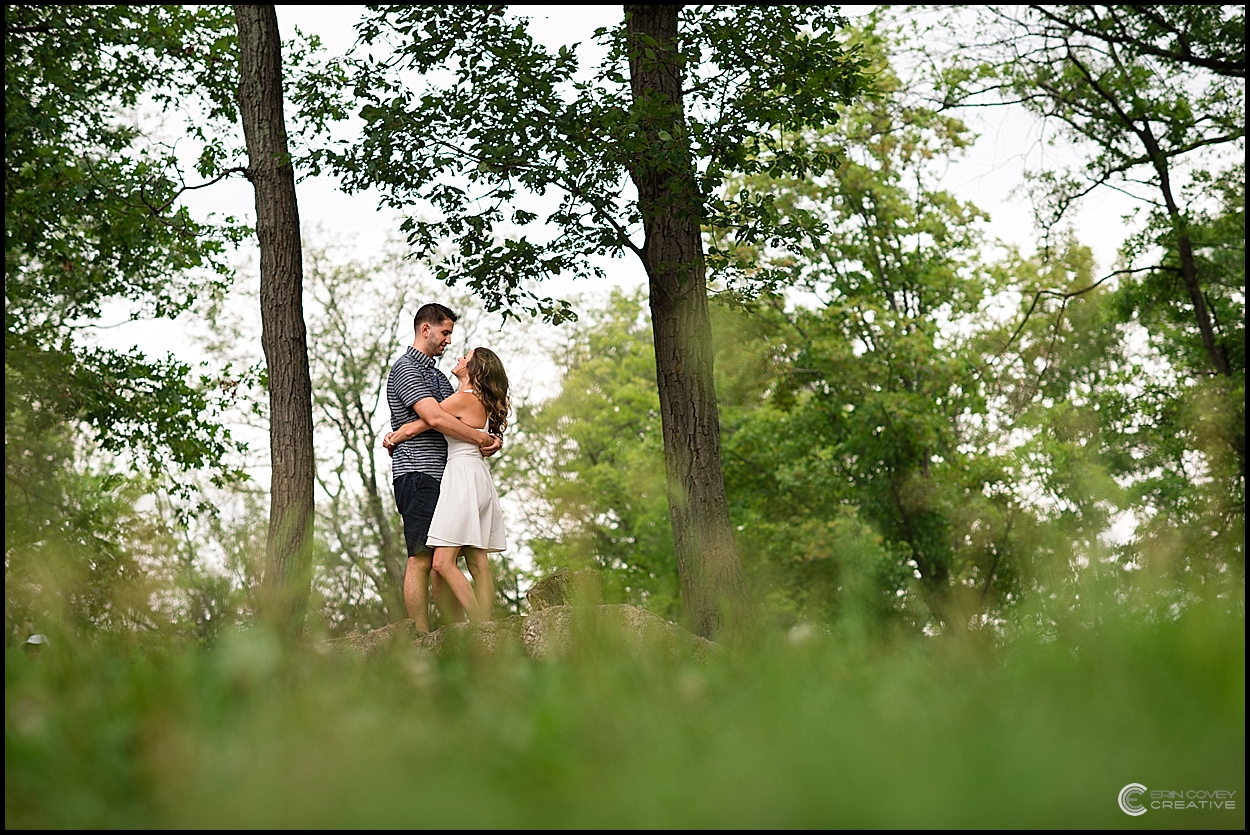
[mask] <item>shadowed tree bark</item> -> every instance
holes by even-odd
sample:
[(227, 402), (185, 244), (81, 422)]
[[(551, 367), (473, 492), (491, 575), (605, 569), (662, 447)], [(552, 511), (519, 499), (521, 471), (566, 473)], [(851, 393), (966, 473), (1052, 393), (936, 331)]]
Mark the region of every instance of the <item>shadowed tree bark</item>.
[[(676, 46), (679, 5), (625, 5), (625, 20), (630, 49), (630, 81), (640, 124), (656, 152), (638, 155), (629, 172), (638, 190), (645, 235), (641, 256), (648, 278), (665, 453), (670, 514), (683, 601), (693, 629), (703, 637), (717, 634), (727, 614), (741, 609), (745, 580), (733, 536), (722, 470), (718, 408), (713, 380), (713, 358), (704, 255), (700, 228), (701, 200), (687, 138), (682, 96), (682, 71)], [(673, 154), (658, 153), (658, 146), (668, 140), (676, 145)]]
[(240, 78), (238, 98), (249, 160), (247, 175), (255, 190), (258, 241), (260, 249), (262, 341), (268, 372), (272, 477), (270, 522), (260, 604), (262, 615), (271, 622), (299, 629), (303, 621), (310, 590), (315, 465), (307, 337), (302, 305), (303, 279), (300, 231), (294, 178), (284, 121), (280, 37), (274, 6), (235, 6), (234, 11), (238, 29)]

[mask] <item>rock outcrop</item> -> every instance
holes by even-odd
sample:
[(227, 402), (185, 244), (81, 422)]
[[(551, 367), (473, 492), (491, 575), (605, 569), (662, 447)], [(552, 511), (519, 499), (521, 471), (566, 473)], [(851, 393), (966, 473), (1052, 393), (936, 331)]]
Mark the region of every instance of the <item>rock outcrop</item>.
[(563, 605), (603, 605), (602, 581), (598, 573), (592, 570), (571, 571), (563, 568), (545, 577), (533, 585), (525, 595), (533, 613), (546, 608)]
[[(541, 605), (529, 616), (516, 616), (477, 625), (460, 623), (429, 633), (419, 633), (410, 619), (363, 634), (328, 640), (325, 645), (329, 651), (371, 656), (392, 648), (405, 645), (422, 654), (444, 655), (459, 652), (493, 654), (503, 651), (517, 652), (533, 659), (547, 659), (572, 655), (584, 651), (622, 650), (635, 657), (662, 652), (674, 658), (690, 658), (701, 663), (722, 652), (720, 645), (695, 635), (641, 608), (627, 604), (591, 605), (547, 604), (546, 599), (561, 599), (553, 594), (541, 601)], [(565, 579), (564, 588), (574, 587)]]

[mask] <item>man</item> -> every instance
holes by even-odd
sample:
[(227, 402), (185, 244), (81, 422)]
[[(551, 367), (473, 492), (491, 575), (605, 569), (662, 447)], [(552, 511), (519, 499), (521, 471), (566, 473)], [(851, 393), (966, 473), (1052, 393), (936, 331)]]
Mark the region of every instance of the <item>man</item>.
[(392, 457), (393, 484), (397, 507), (403, 519), (408, 558), (404, 578), (403, 593), (406, 611), (419, 630), (429, 631), (428, 610), (432, 552), (426, 542), (430, 524), (439, 496), (440, 484), (447, 459), (446, 435), (480, 446), (485, 456), (496, 453), (503, 441), (483, 431), (465, 425), (442, 409), (440, 403), (454, 392), (448, 379), (437, 368), (435, 362), (449, 346), (457, 315), (441, 304), (426, 304), (418, 310), (414, 319), (414, 342), (393, 364), (386, 387), (393, 431), (382, 440)]

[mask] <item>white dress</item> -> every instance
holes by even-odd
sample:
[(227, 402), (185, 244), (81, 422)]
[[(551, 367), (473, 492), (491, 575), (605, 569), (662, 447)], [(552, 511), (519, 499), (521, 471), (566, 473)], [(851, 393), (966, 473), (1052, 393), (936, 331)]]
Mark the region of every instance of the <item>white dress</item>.
[(447, 463), (442, 479), (439, 498), (430, 526), (427, 543), (431, 547), (471, 547), (493, 552), (506, 550), (504, 522), (499, 500), (487, 463), (476, 445), (449, 437)]

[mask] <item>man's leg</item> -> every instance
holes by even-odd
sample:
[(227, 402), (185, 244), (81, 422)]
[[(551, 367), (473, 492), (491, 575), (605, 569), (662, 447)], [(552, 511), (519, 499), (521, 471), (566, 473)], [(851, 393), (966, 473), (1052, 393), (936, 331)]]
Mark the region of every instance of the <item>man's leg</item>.
[(432, 557), (428, 551), (423, 554), (408, 557), (404, 578), (403, 591), (405, 607), (408, 615), (414, 622), (418, 631), (429, 632), (429, 591)]
[(475, 597), (482, 614), (484, 620), (488, 621), (492, 619), (493, 607), (495, 591), (490, 570), (489, 556), (485, 550), (466, 547), (464, 551), (469, 572), (473, 578)]
[(422, 473), (407, 473), (394, 480), (394, 488), (397, 507), (403, 520), (405, 540), (409, 555), (404, 574), (403, 593), (406, 612), (420, 631), (429, 632), (429, 590), (432, 556), (426, 542), (429, 526), (439, 497), (439, 484), (434, 478)]

